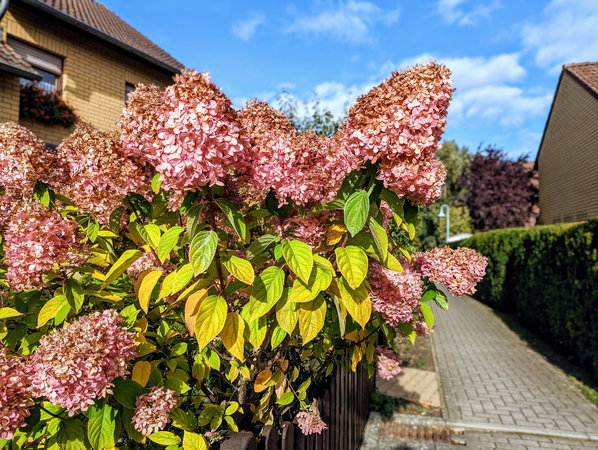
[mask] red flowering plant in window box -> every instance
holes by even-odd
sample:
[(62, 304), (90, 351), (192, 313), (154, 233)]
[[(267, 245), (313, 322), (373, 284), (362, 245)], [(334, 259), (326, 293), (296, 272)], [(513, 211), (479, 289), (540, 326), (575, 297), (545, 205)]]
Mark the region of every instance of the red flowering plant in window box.
[(63, 100), (57, 92), (53, 90), (49, 91), (39, 87), (35, 82), (20, 86), (20, 116), (35, 120), (51, 125), (59, 125), (67, 128), (73, 125), (79, 119), (74, 109), (67, 101)]
[(448, 68), (432, 63), (395, 74), (359, 99), (334, 137), (297, 131), (284, 115), (262, 102), (251, 101), (239, 112), (205, 74), (185, 70), (167, 89), (141, 85), (131, 96), (119, 122), (120, 132), (101, 132), (83, 123), (52, 153), (24, 126), (0, 124), (0, 228), (3, 249), (0, 272), (0, 448), (11, 438), (14, 447), (31, 446), (83, 448), (138, 447), (143, 444), (200, 449), (240, 428), (258, 433), (264, 427), (293, 419), (304, 434), (321, 433), (328, 429), (317, 407), (318, 386), (335, 371), (364, 369), (389, 379), (400, 371), (400, 362), (393, 350), (378, 343), (429, 334), (434, 324), (432, 301), (447, 309), (447, 297), (434, 283), (443, 283), (454, 294), (472, 293), (486, 266), (485, 257), (463, 249), (414, 253), (387, 233), (391, 220), (413, 241), (418, 208), (438, 200), (446, 170), (435, 157), (452, 91)]

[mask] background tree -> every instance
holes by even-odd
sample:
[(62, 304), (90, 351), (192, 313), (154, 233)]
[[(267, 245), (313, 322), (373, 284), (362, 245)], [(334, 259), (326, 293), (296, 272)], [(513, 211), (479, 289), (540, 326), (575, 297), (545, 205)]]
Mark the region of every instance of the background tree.
[(276, 108), (280, 110), (289, 120), (299, 132), (311, 130), (318, 134), (331, 137), (338, 129), (346, 117), (346, 114), (340, 117), (335, 117), (331, 111), (322, 107), (318, 99), (313, 103), (300, 107), (295, 97), (283, 90), (277, 97), (275, 101)]
[(538, 200), (538, 189), (532, 182), (535, 174), (530, 169), (525, 156), (521, 156), (516, 160), (509, 160), (505, 152), (490, 147), (485, 150), (475, 154), (468, 168), (460, 179), (460, 183), (465, 192), (465, 202), (470, 211), (475, 231), (485, 231), (493, 229), (511, 227), (520, 227), (529, 224), (532, 217), (534, 208)]
[(427, 208), (420, 210), (420, 222), (418, 228), (418, 232), (421, 237), (421, 248), (428, 249), (439, 246), (446, 238), (445, 225), (445, 220), (438, 217), (441, 205), (446, 203), (450, 206), (451, 234), (472, 233), (473, 229), (469, 211), (464, 202), (466, 195), (465, 189), (460, 182), (461, 177), (469, 165), (472, 157), (468, 147), (458, 145), (456, 141), (452, 140), (443, 142), (437, 153), (437, 157), (446, 166), (447, 176), (443, 194), (439, 201)]

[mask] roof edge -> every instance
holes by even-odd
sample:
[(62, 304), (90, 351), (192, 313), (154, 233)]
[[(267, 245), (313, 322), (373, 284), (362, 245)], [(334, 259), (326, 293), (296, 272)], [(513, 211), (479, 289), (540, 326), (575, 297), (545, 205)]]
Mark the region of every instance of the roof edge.
[(586, 90), (590, 93), (596, 98), (598, 99), (598, 92), (597, 92), (589, 86), (587, 82), (577, 75), (574, 71), (570, 70), (570, 67), (574, 67), (579, 66), (586, 65), (589, 63), (578, 63), (574, 64), (568, 64), (563, 66), (563, 72), (566, 71), (568, 75), (569, 75), (577, 82)]
[(181, 69), (166, 63), (148, 54), (117, 39), (112, 36), (61, 11), (38, 0), (18, 0), (23, 3), (47, 13), (67, 23), (85, 31), (145, 60), (153, 64), (174, 74), (181, 73)]
[(555, 93), (554, 94), (549, 112), (545, 125), (543, 132), (542, 137), (536, 156), (534, 164), (534, 170), (539, 171), (539, 158), (540, 154), (548, 127), (553, 112), (554, 106), (559, 90), (562, 80), (563, 74), (565, 71), (565, 66), (563, 66), (558, 81)]
[(3, 71), (15, 75), (25, 78), (37, 81), (41, 80), (43, 78), (39, 74), (25, 70), (21, 68), (5, 63), (0, 61), (0, 71)]

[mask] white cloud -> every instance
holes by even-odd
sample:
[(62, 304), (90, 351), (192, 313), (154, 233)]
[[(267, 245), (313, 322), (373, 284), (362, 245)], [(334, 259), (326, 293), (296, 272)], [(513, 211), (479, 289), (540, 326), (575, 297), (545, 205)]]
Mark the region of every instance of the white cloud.
[(574, 62), (596, 61), (598, 57), (598, 0), (552, 0), (542, 12), (542, 21), (526, 24), (522, 30), (522, 36), (523, 44), (534, 52), (535, 61), (538, 66), (549, 69), (553, 73), (559, 73), (562, 64)]
[(552, 98), (552, 93), (529, 91), (513, 84), (523, 81), (526, 75), (526, 71), (519, 61), (521, 55), (515, 53), (511, 54), (503, 54), (487, 57), (469, 57), (449, 58), (435, 57), (430, 54), (424, 54), (404, 60), (396, 65), (389, 62), (382, 67), (387, 74), (390, 69), (403, 69), (412, 65), (433, 60), (445, 64), (452, 72), (452, 76), (456, 90), (449, 112), (449, 121), (458, 122), (464, 120), (478, 120), (489, 123), (498, 123), (501, 127), (520, 126), (527, 118), (545, 115)]
[(310, 111), (317, 105), (323, 110), (327, 110), (333, 113), (335, 117), (341, 117), (345, 115), (348, 109), (356, 100), (358, 96), (368, 91), (374, 84), (354, 85), (348, 86), (336, 81), (328, 81), (318, 84), (312, 91), (312, 95), (305, 99), (299, 97), (291, 92), (285, 93), (286, 99), (297, 104), (299, 114)]
[[(463, 25), (474, 25), (478, 23), (480, 19), (488, 18), (493, 11), (499, 7), (498, 1), (488, 1), (450, 0), (438, 0), (436, 7), (437, 13), (442, 16), (444, 21), (451, 24)], [(474, 5), (466, 6), (471, 3)]]
[(307, 35), (329, 35), (339, 40), (358, 43), (367, 42), (372, 40), (371, 32), (373, 27), (379, 24), (389, 26), (394, 24), (398, 21), (400, 14), (399, 8), (388, 12), (383, 10), (372, 2), (359, 0), (350, 0), (339, 2), (324, 10), (320, 8), (310, 14), (296, 14), (292, 22), (287, 28), (286, 32)]
[(253, 12), (247, 18), (238, 20), (232, 27), (232, 33), (238, 38), (245, 41), (250, 39), (254, 34), (259, 26), (264, 25), (266, 22), (265, 16), (262, 14)]

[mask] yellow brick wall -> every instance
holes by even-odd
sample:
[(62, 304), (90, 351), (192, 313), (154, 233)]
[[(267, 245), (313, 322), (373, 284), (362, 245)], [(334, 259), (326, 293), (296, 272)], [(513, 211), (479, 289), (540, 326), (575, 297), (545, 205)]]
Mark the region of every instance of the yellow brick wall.
[(598, 99), (566, 72), (562, 76), (538, 159), (540, 199), (540, 224), (582, 221), (598, 217)]
[[(17, 5), (13, 2), (1, 23), (4, 30), (4, 39), (8, 35), (22, 40), (41, 49), (63, 57), (62, 97), (73, 105), (82, 119), (103, 130), (113, 129), (124, 104), (125, 83), (141, 83), (165, 86), (171, 83), (171, 75), (141, 60), (103, 43), (98, 39), (69, 26), (60, 24), (56, 19), (41, 15), (29, 7)], [(71, 131), (60, 127), (51, 127), (35, 122), (22, 120), (23, 124), (29, 127), (43, 139), (52, 144), (57, 144)], [(11, 87), (7, 87), (5, 77), (0, 77), (0, 95), (3, 100), (5, 95), (10, 96)], [(5, 112), (3, 102), (0, 120), (8, 120), (3, 117), (15, 117)]]
[(9, 121), (18, 122), (19, 118), (19, 78), (13, 75), (4, 72), (0, 72), (0, 122), (4, 122)]

